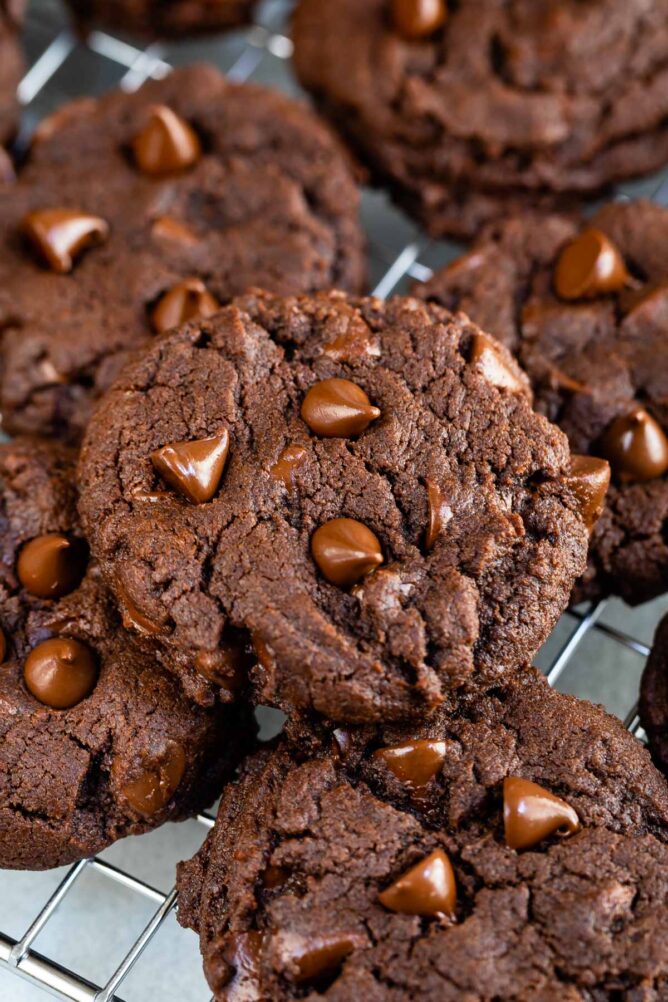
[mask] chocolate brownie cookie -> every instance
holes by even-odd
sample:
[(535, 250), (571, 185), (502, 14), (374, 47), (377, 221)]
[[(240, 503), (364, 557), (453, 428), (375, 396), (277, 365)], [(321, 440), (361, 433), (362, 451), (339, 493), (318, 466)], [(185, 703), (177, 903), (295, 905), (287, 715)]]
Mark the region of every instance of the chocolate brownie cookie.
[(658, 766), (668, 773), (668, 616), (665, 616), (657, 628), (652, 649), (644, 671), (641, 685), (640, 712), (641, 719), (649, 740), (650, 750)]
[[(12, 138), (17, 125), (18, 111), (16, 96), (17, 87), (23, 71), (23, 60), (17, 36), (24, 10), (24, 0), (0, 0), (0, 145)], [(0, 161), (0, 182), (3, 175), (3, 165)], [(0, 159), (5, 157), (0, 147)]]
[(594, 530), (588, 572), (574, 593), (577, 599), (619, 594), (631, 605), (653, 597), (668, 588), (668, 404), (668, 351), (665, 334), (668, 312), (668, 209), (644, 201), (607, 205), (586, 225), (556, 217), (515, 219), (489, 229), (470, 253), (443, 270), (415, 293), (451, 308), (462, 309), (514, 351), (532, 381), (537, 407), (566, 432), (575, 452), (608, 458), (614, 473), (605, 511)]
[(364, 283), (363, 239), (357, 221), (358, 192), (344, 154), (330, 134), (306, 109), (275, 92), (230, 83), (212, 67), (196, 66), (174, 72), (164, 81), (150, 82), (133, 94), (114, 92), (99, 100), (85, 99), (59, 110), (39, 128), (28, 164), (11, 191), (0, 193), (0, 392), (4, 426), (15, 432), (46, 432), (76, 440), (86, 423), (93, 400), (109, 385), (131, 349), (181, 320), (209, 314), (232, 296), (257, 285), (283, 294), (336, 286), (355, 291)]
[(294, 20), (295, 60), (299, 78), (377, 176), (432, 235), (474, 236), (482, 224), (516, 210), (569, 208), (614, 181), (654, 169), (668, 161), (668, 0), (510, 0), (506, 2), (423, 0), (346, 0), (300, 0)]
[(94, 24), (118, 30), (141, 34), (150, 38), (188, 35), (221, 31), (244, 25), (250, 21), (255, 0), (67, 0), (78, 22), (85, 31)]
[(520, 1002), (663, 998), (668, 984), (668, 844), (668, 789), (640, 744), (600, 708), (553, 692), (539, 674), (531, 670), (506, 678), (493, 690), (457, 699), (411, 731), (383, 727), (358, 734), (336, 730), (332, 749), (285, 744), (248, 760), (239, 781), (226, 789), (216, 824), (199, 853), (178, 871), (179, 922), (198, 931), (208, 980), (218, 1002), (240, 999), (299, 999), (452, 1002)]
[(120, 837), (149, 830), (166, 821), (185, 818), (213, 801), (252, 735), (243, 711), (196, 707), (185, 699), (177, 681), (121, 629), (117, 612), (88, 555), (77, 520), (73, 454), (62, 447), (26, 439), (0, 447), (0, 867), (42, 869), (92, 855)]
[(529, 661), (563, 609), (575, 577), (583, 571), (589, 521), (597, 507), (560, 431), (532, 411), (525, 378), (506, 351), (466, 319), (412, 299), (351, 299), (340, 293), (284, 298), (259, 293), (240, 298), (210, 319), (187, 325), (156, 340), (128, 366), (101, 403), (87, 431), (80, 464), (82, 515), (93, 549), (129, 623), (155, 637), (170, 664), (174, 653), (206, 669), (231, 626), (248, 632), (259, 657), (258, 698), (285, 705), (312, 706), (336, 720), (395, 719), (436, 706), (447, 690), (478, 672), (494, 673)]

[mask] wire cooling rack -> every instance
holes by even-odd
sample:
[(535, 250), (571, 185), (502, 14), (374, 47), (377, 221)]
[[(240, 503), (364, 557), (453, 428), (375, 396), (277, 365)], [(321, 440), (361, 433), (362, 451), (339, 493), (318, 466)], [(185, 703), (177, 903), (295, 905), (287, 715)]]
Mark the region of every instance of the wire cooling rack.
[[(0, 872), (0, 1002), (40, 999), (39, 987), (57, 998), (82, 1002), (141, 1002), (158, 997), (163, 1002), (206, 1002), (209, 995), (201, 971), (196, 936), (180, 929), (173, 918), (177, 898), (173, 883), (175, 862), (192, 855), (213, 823), (212, 814), (203, 814), (190, 821), (116, 844), (96, 858), (47, 873)], [(140, 50), (133, 41), (96, 30), (83, 44), (72, 32), (57, 0), (32, 0), (25, 41), (29, 68), (18, 89), (24, 112), (19, 145), (26, 140), (39, 119), (65, 101), (84, 94), (97, 94), (116, 84), (130, 91), (151, 77), (163, 77), (174, 66), (200, 59), (210, 60), (236, 81), (252, 80), (298, 94), (289, 63), (292, 47), (287, 32), (290, 0), (265, 0), (251, 28), (210, 39), (171, 45), (153, 44)], [(617, 600), (567, 611), (536, 660), (553, 686), (602, 703), (642, 739), (636, 708), (639, 679), (655, 626), (668, 607), (668, 597), (632, 611)], [(370, 241), (370, 271), (375, 293), (383, 297), (404, 290), (412, 279), (426, 280), (435, 268), (453, 257), (459, 249), (452, 243), (430, 241), (380, 193), (367, 191), (363, 196), (362, 217)], [(668, 205), (667, 173), (622, 186), (616, 197), (650, 196)], [(262, 721), (267, 733), (276, 723), (268, 710)]]

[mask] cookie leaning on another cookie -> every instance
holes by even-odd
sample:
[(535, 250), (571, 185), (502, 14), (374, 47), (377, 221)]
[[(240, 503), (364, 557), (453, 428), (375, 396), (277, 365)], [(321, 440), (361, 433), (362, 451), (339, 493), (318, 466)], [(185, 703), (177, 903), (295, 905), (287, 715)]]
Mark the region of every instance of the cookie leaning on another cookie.
[(73, 453), (60, 446), (25, 438), (0, 446), (0, 824), (0, 867), (42, 869), (67, 863), (95, 854), (120, 837), (150, 830), (166, 821), (184, 819), (213, 802), (252, 737), (252, 726), (243, 708), (205, 710), (187, 702), (176, 680), (157, 664), (151, 652), (122, 631), (115, 606), (88, 556), (77, 519)]
[(668, 973), (668, 947), (665, 936), (668, 887), (668, 788), (641, 745), (599, 707), (556, 693), (537, 672), (530, 670), (505, 679), (491, 691), (451, 698), (431, 719), (410, 730), (382, 726), (360, 732), (334, 731), (331, 747), (297, 733), (274, 750), (249, 758), (239, 781), (226, 789), (215, 826), (197, 856), (178, 867), (179, 921), (199, 933), (206, 975), (217, 1002), (243, 998), (351, 1000), (364, 997), (377, 1002), (459, 1002), (608, 999), (619, 993), (629, 998), (663, 990)]
[(666, 329), (668, 322), (668, 208), (640, 201), (606, 205), (589, 222), (578, 224), (560, 217), (514, 219), (489, 229), (466, 255), (436, 274), (425, 286), (415, 286), (415, 294), (453, 309), (462, 309), (514, 351), (532, 383), (537, 407), (565, 431), (575, 452), (608, 459), (613, 472), (605, 510), (593, 532), (588, 571), (576, 589), (575, 600), (617, 594), (633, 605), (651, 598), (668, 588), (668, 546), (665, 533), (668, 514), (668, 399)]
[(128, 366), (100, 405), (88, 428), (80, 462), (81, 510), (92, 548), (129, 624), (152, 637), (167, 663), (183, 675), (183, 660), (208, 678), (231, 627), (245, 632), (260, 661), (254, 679), (258, 700), (314, 708), (337, 720), (398, 719), (434, 709), (446, 691), (480, 674), (492, 675), (529, 661), (560, 615), (574, 581), (584, 568), (589, 523), (601, 498), (583, 500), (564, 435), (532, 410), (525, 378), (507, 353), (468, 320), (411, 299), (353, 299), (335, 293), (285, 299), (265, 294), (242, 296), (211, 319), (187, 325), (158, 339)]

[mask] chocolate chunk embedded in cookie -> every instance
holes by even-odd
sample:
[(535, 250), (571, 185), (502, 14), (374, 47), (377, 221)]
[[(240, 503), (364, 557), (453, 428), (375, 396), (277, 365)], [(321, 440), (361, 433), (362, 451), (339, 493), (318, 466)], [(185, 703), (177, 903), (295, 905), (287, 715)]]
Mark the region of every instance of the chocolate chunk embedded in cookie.
[(660, 996), (668, 976), (668, 949), (664, 932), (668, 886), (668, 788), (640, 744), (600, 708), (551, 691), (543, 678), (529, 670), (488, 691), (457, 698), (413, 730), (381, 728), (336, 734), (332, 746), (285, 742), (277, 750), (249, 759), (238, 782), (226, 790), (216, 824), (197, 856), (178, 868), (179, 921), (199, 932), (206, 976), (217, 1001), (245, 998), (349, 1000), (363, 996), (375, 1002), (533, 1000)]
[(223, 31), (247, 24), (251, 17), (256, 0), (153, 0), (67, 0), (77, 20), (84, 30), (96, 24), (109, 28), (139, 34), (150, 38), (192, 35)]
[(85, 426), (94, 400), (109, 385), (132, 349), (170, 327), (197, 316), (208, 316), (233, 296), (256, 286), (287, 294), (335, 286), (359, 292), (364, 282), (363, 238), (357, 220), (358, 193), (347, 158), (332, 135), (305, 107), (267, 90), (230, 83), (212, 67), (198, 66), (176, 71), (165, 80), (149, 82), (134, 94), (114, 92), (98, 100), (86, 99), (62, 108), (39, 126), (27, 164), (10, 190), (0, 190), (0, 395), (4, 426), (12, 432), (43, 432), (77, 440)]
[(483, 223), (529, 209), (567, 209), (616, 180), (658, 168), (668, 161), (668, 6), (665, 0), (540, 0), (515, 0), (511, 3), (432, 0), (349, 0), (299, 0), (294, 21), (295, 61), (298, 76), (381, 182), (434, 235), (475, 236)]
[(584, 563), (588, 534), (564, 435), (533, 411), (525, 378), (506, 351), (464, 318), (413, 300), (352, 299), (336, 293), (284, 299), (263, 293), (240, 298), (209, 320), (189, 324), (158, 339), (128, 366), (100, 405), (88, 429), (81, 459), (81, 510), (91, 544), (112, 590), (139, 630), (151, 633), (169, 664), (213, 657), (231, 628), (246, 631), (260, 661), (254, 676), (258, 698), (286, 705), (311, 706), (339, 720), (394, 719), (435, 708), (447, 690), (475, 677), (527, 663), (553, 626)]
[(577, 598), (617, 594), (633, 604), (652, 598), (668, 588), (668, 546), (665, 539), (668, 514), (668, 382), (664, 362), (668, 357), (665, 333), (668, 322), (668, 210), (649, 201), (609, 204), (586, 223), (578, 224), (560, 217), (515, 219), (489, 229), (469, 253), (444, 269), (425, 285), (415, 289), (416, 294), (452, 309), (463, 309), (514, 352), (532, 382), (537, 407), (566, 432), (574, 452), (610, 461), (612, 481), (603, 515), (593, 531), (588, 571), (574, 593)]
[(97, 853), (118, 838), (152, 829), (165, 821), (185, 818), (213, 801), (253, 733), (244, 711), (200, 708), (187, 701), (176, 679), (157, 664), (148, 647), (143, 647), (122, 630), (117, 611), (93, 564), (89, 563), (77, 518), (73, 454), (62, 447), (27, 439), (0, 446), (0, 791), (0, 867), (40, 869), (60, 865)]

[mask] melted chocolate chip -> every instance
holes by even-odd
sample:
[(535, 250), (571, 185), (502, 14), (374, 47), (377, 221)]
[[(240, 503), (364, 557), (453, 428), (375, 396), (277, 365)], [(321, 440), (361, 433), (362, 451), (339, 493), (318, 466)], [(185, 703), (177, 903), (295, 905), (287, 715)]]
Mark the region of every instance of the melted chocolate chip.
[(230, 443), (229, 432), (224, 428), (219, 434), (206, 439), (174, 443), (165, 446), (151, 454), (151, 460), (155, 468), (165, 481), (193, 504), (200, 504), (210, 501), (217, 491), (228, 457)]
[(136, 163), (142, 172), (151, 176), (163, 176), (181, 172), (196, 164), (201, 158), (202, 150), (198, 135), (187, 122), (165, 105), (153, 107), (149, 120), (143, 129), (133, 140), (132, 147)]
[(388, 909), (399, 913), (427, 917), (431, 917), (443, 914), (449, 916), (454, 915), (456, 904), (456, 887), (455, 876), (449, 858), (443, 850), (437, 849), (419, 863), (408, 870), (378, 896), (382, 905)]
[(478, 332), (473, 335), (471, 346), (470, 363), (476, 367), (481, 374), (491, 385), (514, 392), (524, 392), (525, 387), (518, 373), (507, 359), (503, 355), (499, 347), (492, 339), (482, 332)]
[(260, 961), (263, 937), (260, 932), (252, 930), (244, 933), (231, 933), (226, 936), (223, 951), (223, 958), (229, 969), (229, 976), (220, 995), (222, 1002), (260, 1002), (259, 985)]
[(185, 772), (186, 758), (183, 747), (173, 742), (159, 761), (151, 764), (134, 780), (124, 785), (121, 792), (135, 811), (145, 817), (150, 817), (166, 806), (173, 796), (181, 781)]
[(405, 38), (413, 40), (421, 39), (429, 36), (445, 24), (447, 17), (447, 9), (445, 0), (391, 0), (391, 15), (393, 24), (397, 31)]
[(198, 241), (197, 235), (184, 223), (179, 220), (169, 216), (162, 216), (155, 219), (152, 225), (151, 232), (156, 239), (167, 240), (189, 245), (195, 245)]
[(568, 482), (578, 502), (583, 519), (588, 528), (592, 528), (603, 511), (603, 505), (610, 481), (610, 466), (607, 461), (584, 455), (573, 455)]
[(425, 535), (425, 547), (428, 552), (432, 549), (443, 528), (452, 517), (452, 510), (446, 502), (441, 489), (435, 481), (428, 479), (426, 483), (428, 504), (428, 523)]
[(416, 792), (423, 791), (441, 770), (445, 759), (445, 741), (421, 739), (380, 749), (374, 753), (374, 759), (380, 761), (403, 783)]
[(350, 587), (379, 566), (383, 561), (382, 550), (378, 539), (373, 532), (360, 522), (349, 518), (336, 518), (322, 525), (314, 533), (311, 542), (312, 555), (323, 576), (332, 583), (341, 587)]
[(73, 268), (76, 257), (88, 246), (102, 243), (109, 235), (109, 227), (104, 219), (75, 210), (62, 208), (40, 210), (29, 213), (23, 220), (23, 230), (40, 255), (53, 271), (62, 274), (70, 272)]
[(27, 656), (24, 667), (24, 678), (26, 686), (33, 696), (43, 704), (55, 709), (68, 709), (79, 703), (93, 691), (98, 677), (98, 671), (92, 653), (85, 645), (74, 639), (61, 637), (48, 640), (35, 647)]
[(564, 300), (590, 299), (621, 290), (627, 282), (629, 277), (623, 258), (614, 243), (601, 231), (592, 228), (585, 231), (564, 247), (558, 259), (555, 271), (554, 282), (557, 294)]
[(282, 482), (288, 491), (294, 490), (294, 478), (296, 470), (304, 463), (308, 456), (308, 451), (303, 447), (296, 445), (288, 445), (281, 453), (277, 461), (271, 468), (270, 473), (273, 478)]
[(315, 434), (324, 437), (348, 437), (361, 434), (370, 424), (380, 416), (380, 409), (372, 405), (366, 394), (360, 387), (348, 380), (334, 378), (322, 381), (314, 385), (307, 393), (302, 404), (301, 413), (303, 420)]
[(86, 568), (87, 558), (86, 548), (81, 540), (71, 539), (61, 534), (51, 533), (33, 539), (22, 547), (17, 562), (17, 575), (24, 588), (32, 595), (46, 599), (53, 599), (61, 597), (74, 590), (80, 583)]
[(301, 984), (314, 981), (335, 972), (345, 958), (357, 948), (367, 946), (366, 937), (354, 933), (324, 932), (319, 935), (307, 938), (295, 936), (282, 951), (282, 961), (286, 969), (290, 971), (294, 981)]
[(574, 809), (563, 800), (537, 784), (519, 777), (507, 777), (504, 781), (504, 823), (506, 844), (513, 849), (527, 849), (533, 847), (549, 836), (555, 834), (574, 834), (581, 828), (578, 816)]
[(206, 319), (218, 311), (220, 305), (201, 280), (195, 277), (189, 278), (174, 286), (163, 295), (151, 312), (151, 325), (155, 333), (159, 334), (194, 319)]
[(610, 463), (613, 473), (620, 481), (625, 483), (646, 481), (660, 477), (668, 470), (668, 440), (660, 424), (642, 407), (636, 405), (631, 412), (614, 420), (606, 430), (599, 441), (598, 450)]
[(151, 636), (156, 635), (162, 632), (162, 628), (160, 624), (156, 623), (141, 611), (132, 599), (123, 585), (119, 580), (116, 585), (116, 592), (119, 602), (123, 625), (127, 629), (135, 628), (141, 633)]

